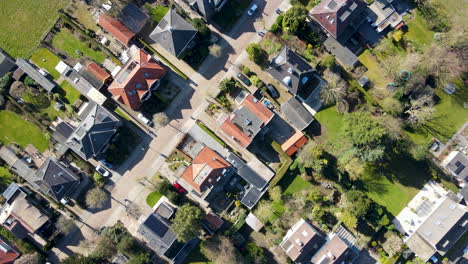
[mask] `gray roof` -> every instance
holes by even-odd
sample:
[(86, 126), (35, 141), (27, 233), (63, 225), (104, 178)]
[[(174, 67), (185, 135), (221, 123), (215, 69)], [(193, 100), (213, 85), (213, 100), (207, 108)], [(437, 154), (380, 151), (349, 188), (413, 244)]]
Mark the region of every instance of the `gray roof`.
[(63, 78), (84, 96), (87, 96), (91, 89), (93, 88), (97, 89), (96, 87), (83, 76), (78, 72), (72, 68), (71, 68), (67, 71), (62, 73)]
[(19, 187), (16, 183), (12, 182), (2, 194), (2, 195), (5, 199), (5, 201), (7, 201), (18, 191)]
[(160, 256), (163, 256), (170, 247), (175, 242), (176, 238), (175, 234), (171, 228), (170, 223), (158, 214), (154, 213), (149, 215), (146, 219), (140, 226), (138, 230), (138, 233), (145, 237), (148, 246)]
[(209, 0), (195, 0), (190, 3), (190, 5), (198, 11), (198, 13), (206, 19), (210, 18), (216, 11), (215, 10), (215, 4), (213, 1)]
[(468, 210), (466, 206), (457, 203), (447, 197), (441, 204), (424, 222), (416, 231), (413, 235), (410, 236), (406, 242), (409, 248), (425, 262), (428, 260), (437, 252), (443, 256), (468, 229)]
[(156, 27), (150, 35), (150, 38), (160, 45), (177, 58), (185, 49), (198, 32), (193, 26), (182, 17), (175, 12), (174, 10), (170, 9)]
[(56, 160), (51, 158), (48, 158), (37, 172), (35, 184), (39, 187), (42, 192), (47, 194), (52, 197), (55, 201), (60, 202), (61, 199), (68, 196), (74, 189), (79, 183), (79, 178), (73, 173)]
[(461, 180), (466, 182), (467, 180), (468, 182), (468, 158), (461, 152), (457, 151), (453, 158), (447, 163), (446, 167), (450, 172)]
[(252, 186), (250, 189), (248, 189), (244, 195), (241, 200), (241, 203), (247, 207), (247, 208), (252, 209), (263, 195), (264, 194), (266, 190), (262, 191)]
[(257, 114), (252, 112), (247, 106), (243, 105), (243, 106), (236, 108), (232, 113), (232, 118), (230, 121), (234, 124), (247, 136), (252, 139), (260, 132), (264, 125), (264, 123), (257, 115)]
[(104, 84), (102, 81), (97, 78), (96, 77), (94, 74), (90, 73), (87, 69), (87, 67), (82, 67), (79, 73), (84, 79), (90, 83), (92, 87), (94, 87), (99, 90)]
[(308, 127), (314, 120), (313, 115), (301, 104), (297, 98), (291, 97), (290, 99), (281, 105), (281, 111), (290, 122), (296, 129), (301, 131)]
[(268, 182), (251, 168), (241, 159), (233, 153), (229, 153), (227, 157), (227, 159), (236, 169), (237, 174), (242, 177), (245, 181), (252, 185), (256, 188), (261, 190), (267, 186)]
[(34, 80), (42, 87), (49, 92), (50, 92), (56, 87), (56, 83), (49, 78), (41, 74), (35, 66), (29, 62), (21, 58), (16, 59), (16, 63), (18, 66), (20, 68), (29, 76)]
[(312, 78), (317, 78), (315, 73), (315, 69), (309, 64), (300, 56), (286, 46), (283, 46), (279, 53), (273, 58), (267, 71), (271, 75), (283, 85), (291, 94), (296, 95), (300, 94), (300, 90), (311, 84)]
[(119, 19), (122, 24), (123, 24), (134, 33), (139, 33), (146, 23), (149, 17), (134, 4), (130, 3), (123, 9), (119, 15)]
[(15, 66), (15, 62), (10, 58), (8, 54), (7, 54), (2, 50), (0, 48), (0, 77), (4, 76), (4, 75), (12, 70)]
[(67, 139), (66, 144), (71, 149), (85, 159), (94, 158), (100, 155), (110, 140), (116, 132), (120, 122), (116, 116), (103, 107), (93, 102), (89, 102), (87, 107), (84, 111), (88, 114), (83, 118), (81, 123)]
[(466, 204), (468, 204), (468, 185), (465, 185), (459, 192), (459, 193), (463, 199), (464, 199)]
[(357, 56), (346, 47), (340, 44), (337, 40), (332, 37), (328, 37), (323, 44), (324, 44), (324, 47), (342, 63), (348, 66), (354, 66), (357, 64), (358, 60)]
[(55, 140), (61, 144), (64, 144), (69, 137), (70, 137), (74, 130), (74, 129), (69, 123), (65, 122), (60, 122), (55, 128), (55, 130), (52, 136)]

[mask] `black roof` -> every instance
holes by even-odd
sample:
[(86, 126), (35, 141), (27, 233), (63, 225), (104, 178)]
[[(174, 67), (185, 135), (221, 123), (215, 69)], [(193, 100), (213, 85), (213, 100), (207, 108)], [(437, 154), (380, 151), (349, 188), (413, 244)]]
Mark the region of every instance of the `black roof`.
[(60, 122), (55, 128), (55, 130), (52, 136), (55, 140), (61, 144), (64, 144), (69, 137), (70, 137), (74, 130), (74, 129), (69, 123), (65, 122)]
[(4, 76), (5, 74), (9, 72), (16, 66), (14, 61), (10, 58), (8, 54), (7, 54), (2, 50), (0, 48), (0, 77)]
[(42, 192), (46, 193), (58, 202), (63, 198), (68, 196), (74, 189), (79, 182), (79, 178), (73, 173), (56, 160), (51, 158), (48, 158), (41, 167), (36, 173), (36, 179), (35, 184), (40, 188)]
[(123, 9), (119, 15), (119, 19), (122, 23), (123, 24), (134, 33), (139, 33), (142, 28), (143, 28), (148, 18), (148, 16), (134, 4), (130, 3)]
[(66, 141), (66, 145), (83, 158), (87, 159), (98, 156), (103, 150), (109, 141), (116, 132), (120, 122), (117, 117), (102, 106), (92, 102), (89, 102), (86, 109), (84, 110), (87, 114), (79, 125)]
[(257, 173), (251, 168), (242, 160), (239, 157), (232, 153), (229, 153), (227, 159), (236, 169), (237, 174), (250, 184), (257, 188), (261, 190), (268, 184), (266, 180)]
[(262, 196), (265, 192), (265, 191), (266, 190), (262, 191), (252, 186), (250, 189), (248, 189), (241, 200), (242, 205), (243, 204), (250, 209), (252, 209)]
[(301, 131), (308, 127), (314, 120), (313, 116), (300, 102), (297, 98), (291, 97), (290, 99), (281, 105), (281, 111), (289, 121), (296, 129)]
[[(315, 78), (315, 74), (316, 70), (300, 56), (286, 46), (283, 46), (278, 55), (273, 58), (267, 71), (271, 75), (278, 81), (293, 95), (297, 95), (303, 87), (310, 85), (312, 79)], [(302, 98), (305, 100), (306, 98)]]
[(41, 74), (35, 66), (29, 62), (21, 58), (16, 59), (16, 63), (18, 66), (20, 68), (29, 76), (33, 79), (42, 87), (49, 92), (50, 92), (56, 87), (56, 83), (54, 82), (49, 78)]
[(177, 58), (184, 50), (198, 32), (194, 27), (176, 12), (174, 10), (170, 9), (163, 18), (150, 35), (150, 38), (159, 44)]
[(138, 230), (138, 233), (144, 236), (146, 240), (149, 247), (153, 250), (160, 256), (164, 255), (166, 251), (170, 248), (173, 243), (175, 242), (176, 238), (175, 234), (170, 227), (170, 223), (159, 215), (154, 213), (149, 215), (145, 221), (141, 224)]

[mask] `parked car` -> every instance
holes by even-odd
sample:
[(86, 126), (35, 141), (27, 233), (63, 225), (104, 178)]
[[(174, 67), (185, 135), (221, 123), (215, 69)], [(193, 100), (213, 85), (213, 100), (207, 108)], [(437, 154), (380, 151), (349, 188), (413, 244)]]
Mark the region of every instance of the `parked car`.
[(257, 4), (253, 4), (248, 11), (248, 15), (251, 16), (254, 14), (254, 13), (258, 8)]
[(107, 170), (103, 167), (103, 166), (99, 164), (96, 168), (95, 170), (103, 176), (106, 177), (108, 177), (112, 174)]
[(440, 146), (439, 145), (438, 141), (434, 141), (433, 144), (432, 144), (430, 149), (432, 149), (430, 150), (434, 152), (438, 151)]
[(241, 73), (240, 72), (237, 74), (237, 78), (242, 81), (245, 85), (250, 86), (251, 84), (250, 80), (245, 76)]
[(266, 86), (267, 92), (271, 97), (276, 99), (277, 98), (279, 97), (279, 94), (276, 88), (271, 84), (267, 84)]
[(145, 124), (151, 127), (153, 126), (153, 122), (143, 114), (141, 113), (138, 114), (138, 119), (144, 123)]
[(113, 167), (112, 164), (107, 161), (108, 160), (103, 159), (99, 161), (106, 167), (110, 169), (114, 168)]
[(178, 193), (182, 193), (182, 194), (186, 193), (186, 191), (179, 183), (175, 182), (174, 181), (173, 186), (176, 190)]

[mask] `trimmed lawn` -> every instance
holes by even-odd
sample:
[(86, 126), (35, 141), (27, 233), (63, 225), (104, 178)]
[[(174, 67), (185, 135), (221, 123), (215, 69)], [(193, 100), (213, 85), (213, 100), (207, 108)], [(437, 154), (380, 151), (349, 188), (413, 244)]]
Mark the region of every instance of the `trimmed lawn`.
[(405, 40), (410, 40), (416, 43), (421, 46), (427, 45), (431, 43), (433, 40), (433, 36), (434, 32), (430, 31), (427, 27), (423, 17), (420, 15), (418, 11), (414, 13), (416, 14), (414, 18), (413, 18), (407, 23), (408, 27), (408, 33), (407, 31), (404, 35)]
[(41, 113), (47, 113), (48, 117), (52, 120), (54, 120), (58, 117), (62, 117), (66, 116), (66, 113), (63, 111), (57, 111), (54, 107), (56, 101), (52, 100), (50, 102), (50, 106), (44, 109), (41, 109)]
[(121, 109), (117, 108), (113, 111), (123, 118), (128, 121), (132, 121), (131, 120)]
[(77, 2), (73, 4), (77, 7), (76, 8), (73, 13), (72, 16), (76, 18), (85, 28), (90, 29), (96, 32), (100, 29), (99, 28), (93, 18), (91, 13), (88, 9), (88, 7), (84, 2), (80, 1)]
[(43, 68), (56, 80), (60, 77), (60, 73), (54, 69), (59, 62), (61, 60), (54, 54), (49, 50), (46, 48), (40, 48), (35, 51), (32, 55), (30, 59), (33, 63), (42, 68)]
[(0, 112), (0, 141), (5, 144), (16, 143), (25, 148), (28, 144), (33, 144), (38, 150), (42, 152), (46, 150), (50, 144), (40, 129), (34, 124), (23, 120), (20, 116), (15, 113), (5, 110)]
[(0, 190), (3, 192), (6, 188), (12, 181), (12, 176), (8, 169), (4, 167), (0, 167)]
[(168, 11), (169, 9), (168, 7), (162, 6), (151, 7), (149, 4), (145, 4), (145, 6), (148, 11), (150, 15), (156, 23), (159, 23)]
[(392, 81), (386, 79), (386, 78), (377, 60), (369, 51), (370, 50), (365, 50), (359, 57), (360, 62), (369, 70), (364, 74), (369, 78), (370, 82), (371, 81), (378, 87), (386, 87), (387, 84)]
[(159, 200), (162, 196), (163, 195), (159, 192), (156, 191), (149, 194), (146, 199), (146, 203), (152, 208)]
[(337, 154), (338, 151), (345, 146), (346, 142), (343, 139), (341, 131), (344, 116), (337, 112), (335, 106), (330, 107), (320, 111), (313, 117), (319, 122), (322, 127), (322, 134), (318, 140), (319, 142), (326, 143), (330, 145), (329, 151), (333, 154)]
[(68, 1), (62, 0), (7, 0), (1, 1), (0, 14), (0, 47), (13, 57), (16, 58), (18, 57), (29, 58), (32, 52), (39, 44), (40, 40), (46, 32), (54, 23), (58, 17), (58, 10), (65, 7)]
[[(282, 179), (279, 183), (279, 184), (282, 188), (284, 196), (285, 195), (292, 195), (296, 193), (306, 189), (312, 186), (313, 185), (309, 182), (303, 179), (299, 173), (295, 173), (294, 171), (289, 171)], [(274, 205), (274, 206), (278, 207), (274, 210), (279, 209), (279, 205)]]
[(464, 123), (468, 121), (468, 109), (463, 107), (463, 103), (466, 99), (466, 95), (468, 92), (468, 88), (457, 84), (457, 90), (455, 94), (449, 95), (440, 90), (436, 90), (436, 95), (440, 98), (440, 102), (435, 107), (436, 111), (434, 117), (434, 121), (429, 123), (426, 127), (411, 132), (407, 132), (411, 139), (417, 144), (429, 144), (433, 137), (437, 137), (441, 141), (445, 142), (449, 139), (462, 127)]
[(58, 93), (65, 93), (63, 94), (64, 98), (68, 101), (68, 103), (73, 105), (75, 102), (75, 101), (79, 99), (81, 95), (73, 86), (66, 81), (63, 81), (60, 85), (61, 91)]
[[(80, 40), (68, 29), (62, 27), (61, 31), (56, 34), (53, 39), (52, 42), (55, 47), (63, 51), (73, 58), (77, 59), (83, 56), (87, 57), (101, 64), (105, 59), (106, 55), (100, 51), (96, 51), (88, 47), (88, 43)], [(76, 50), (80, 52), (84, 55), (77, 54)]]

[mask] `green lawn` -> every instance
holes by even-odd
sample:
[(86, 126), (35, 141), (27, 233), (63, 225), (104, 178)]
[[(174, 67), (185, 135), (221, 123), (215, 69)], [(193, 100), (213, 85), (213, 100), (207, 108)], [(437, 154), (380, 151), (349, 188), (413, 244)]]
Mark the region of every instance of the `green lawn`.
[(43, 68), (56, 80), (60, 77), (60, 73), (54, 69), (59, 62), (61, 60), (54, 54), (49, 50), (45, 48), (40, 48), (35, 51), (32, 55), (30, 59), (33, 63), (42, 68)]
[(284, 207), (284, 202), (281, 200), (276, 200), (272, 202), (272, 207), (274, 212), (273, 219), (270, 220), (273, 221), (277, 219), (281, 216), (283, 215), (286, 210), (285, 205)]
[(65, 112), (60, 110), (58, 111), (54, 108), (56, 101), (52, 100), (51, 99), (49, 107), (45, 108), (46, 109), (41, 109), (41, 113), (47, 113), (47, 114), (50, 119), (50, 120), (54, 120), (58, 117), (65, 117), (66, 115), (66, 113)]
[(4, 167), (0, 167), (0, 191), (2, 191), (2, 193), (11, 182), (12, 176), (8, 169)]
[(408, 28), (408, 32), (405, 33), (404, 37), (407, 41), (408, 40), (412, 41), (416, 43), (420, 46), (422, 46), (430, 44), (433, 40), (433, 36), (434, 32), (430, 31), (427, 27), (423, 17), (418, 13), (420, 12), (415, 12), (415, 17), (410, 20), (407, 24)]
[(13, 142), (25, 147), (29, 144), (33, 144), (39, 151), (44, 152), (48, 147), (48, 141), (40, 129), (34, 124), (26, 121), (16, 114), (12, 112), (4, 110), (6, 111), (0, 111), (0, 141), (5, 144), (13, 143)]
[(319, 111), (314, 117), (319, 122), (322, 127), (322, 135), (319, 141), (322, 142), (326, 142), (330, 144), (332, 148), (328, 151), (335, 152), (331, 150), (334, 149), (338, 150), (343, 147), (345, 143), (342, 137), (341, 131), (343, 119), (344, 116), (338, 113), (334, 106)]
[[(282, 188), (284, 196), (285, 195), (291, 195), (306, 189), (313, 185), (309, 182), (303, 179), (299, 173), (295, 173), (294, 171), (290, 171), (280, 180), (279, 184)], [(273, 205), (276, 206), (278, 210), (279, 209), (279, 205)]]
[(149, 11), (150, 15), (156, 23), (159, 23), (165, 15), (168, 12), (169, 8), (164, 6), (157, 6), (153, 8), (149, 4), (145, 4), (146, 9)]
[(146, 203), (152, 208), (159, 200), (162, 196), (163, 195), (159, 192), (156, 191), (149, 194), (146, 199)]
[(440, 101), (435, 107), (436, 111), (434, 117), (434, 121), (430, 122), (427, 126), (415, 131), (407, 132), (411, 139), (417, 144), (429, 144), (433, 137), (437, 137), (441, 141), (445, 142), (455, 134), (457, 130), (461, 128), (464, 123), (468, 121), (468, 109), (464, 108), (463, 104), (466, 99), (466, 95), (468, 94), (468, 88), (463, 86), (461, 83), (457, 87), (457, 92), (453, 95), (449, 95), (440, 90), (435, 91), (440, 100)]
[(29, 58), (33, 50), (38, 46), (41, 39), (54, 23), (58, 17), (58, 10), (65, 7), (68, 1), (62, 0), (3, 0), (0, 5), (0, 47), (15, 58), (18, 57)]
[(391, 82), (391, 81), (386, 78), (382, 69), (377, 60), (369, 51), (370, 50), (366, 50), (359, 56), (359, 60), (368, 70), (365, 74), (369, 79), (371, 81), (378, 87), (386, 87), (387, 84)]
[(81, 95), (73, 86), (66, 81), (63, 81), (60, 85), (61, 91), (58, 92), (61, 93), (68, 102), (68, 103), (73, 105), (75, 102), (75, 101), (79, 99)]
[(131, 120), (121, 109), (117, 108), (113, 111), (123, 118), (128, 121), (132, 121)]
[(77, 51), (81, 52), (84, 56), (89, 58), (101, 64), (105, 59), (106, 55), (100, 51), (96, 51), (88, 47), (88, 43), (80, 40), (68, 29), (62, 27), (61, 31), (56, 34), (53, 39), (52, 42), (55, 47), (67, 53), (71, 57), (77, 59), (83, 57), (79, 54), (77, 54)]

